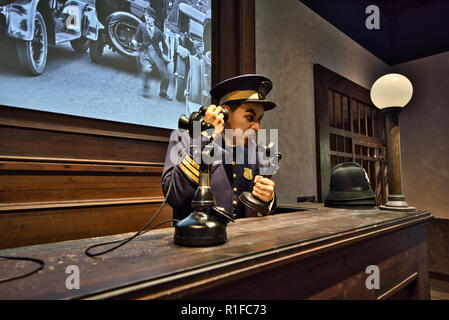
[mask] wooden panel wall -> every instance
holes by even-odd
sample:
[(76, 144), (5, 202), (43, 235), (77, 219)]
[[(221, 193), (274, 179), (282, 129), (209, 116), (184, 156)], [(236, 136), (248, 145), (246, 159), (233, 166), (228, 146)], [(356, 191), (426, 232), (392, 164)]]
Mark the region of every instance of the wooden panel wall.
[[(166, 147), (169, 140), (170, 130), (111, 122), (3, 106), (0, 110), (0, 245), (3, 248), (127, 232), (137, 230), (150, 218), (163, 201), (160, 178), (162, 171)], [(171, 209), (167, 205), (154, 224), (171, 217)]]
[(212, 71), (212, 83), (216, 84), (225, 79), (242, 74), (255, 73), (256, 66), (255, 61), (255, 0), (216, 0), (212, 2), (212, 24), (213, 22), (212, 39), (213, 62)]
[[(170, 130), (72, 116), (5, 106), (0, 106), (0, 248), (6, 248), (122, 233), (138, 230), (153, 214), (163, 201), (161, 186), (161, 176)], [(213, 0), (212, 5), (213, 28), (212, 45), (213, 54), (212, 85), (237, 74), (255, 73), (254, 0)], [(171, 208), (167, 205), (153, 224), (171, 218)]]

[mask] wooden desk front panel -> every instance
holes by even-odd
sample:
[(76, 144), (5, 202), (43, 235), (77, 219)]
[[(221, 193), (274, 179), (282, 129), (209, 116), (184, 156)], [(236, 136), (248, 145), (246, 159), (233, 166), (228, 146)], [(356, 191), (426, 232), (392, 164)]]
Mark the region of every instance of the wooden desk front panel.
[[(430, 299), (429, 292), (425, 227), (417, 226), (412, 228), (399, 231), (329, 251), (325, 250), (318, 255), (292, 257), (291, 261), (282, 265), (271, 264), (262, 266), (250, 273), (235, 275), (230, 282), (228, 277), (223, 283), (197, 292), (184, 294), (179, 298), (192, 299), (303, 299), (395, 299)], [(367, 290), (366, 281), (370, 274), (366, 274), (366, 268), (370, 265), (376, 265), (380, 271), (380, 289)]]

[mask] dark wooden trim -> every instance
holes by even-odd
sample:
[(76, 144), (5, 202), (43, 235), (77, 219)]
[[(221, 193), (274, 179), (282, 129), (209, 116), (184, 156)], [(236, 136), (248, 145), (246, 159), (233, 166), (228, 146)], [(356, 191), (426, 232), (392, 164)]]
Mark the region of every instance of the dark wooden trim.
[[(329, 134), (321, 134), (320, 129), (325, 123), (327, 128), (329, 127), (328, 112), (318, 112), (318, 106), (327, 106), (329, 102), (329, 92), (325, 82), (316, 80), (320, 77), (320, 73), (322, 69), (320, 65), (314, 65), (314, 86), (315, 108), (315, 125), (316, 147), (316, 153), (317, 161), (316, 159), (317, 173), (317, 199), (319, 202), (323, 201), (324, 196), (323, 191), (328, 187), (322, 181), (321, 177), (326, 173), (331, 171), (331, 167), (330, 160), (331, 160), (329, 151), (330, 149), (330, 141)], [(332, 93), (332, 102), (334, 99), (334, 93)]]
[(49, 161), (49, 159), (41, 158), (42, 160), (35, 159), (30, 161), (13, 161), (18, 160), (17, 157), (12, 157), (14, 160), (3, 161), (6, 157), (0, 157), (0, 174), (10, 171), (24, 171), (28, 172), (32, 171), (45, 172), (66, 172), (113, 173), (128, 174), (132, 173), (153, 174), (162, 174), (163, 163), (139, 162), (133, 163), (122, 161), (123, 162), (106, 161), (94, 160), (90, 162), (83, 162), (73, 159), (73, 162), (68, 159), (57, 159), (61, 161)]
[[(220, 55), (219, 51), (220, 47), (220, 10), (219, 1), (215, 0), (212, 0), (211, 4), (212, 8), (211, 12), (212, 22), (212, 37), (211, 41), (212, 53), (212, 63), (211, 70), (212, 74), (211, 81), (211, 86), (212, 86), (220, 82), (219, 72), (219, 68), (218, 64), (220, 59)], [(216, 101), (212, 101), (216, 103)]]
[(429, 266), (429, 270), (431, 277), (437, 279), (449, 282), (449, 219), (441, 218), (434, 218), (427, 228), (428, 244)]
[(143, 204), (158, 203), (162, 203), (165, 198), (161, 196), (159, 197), (151, 197), (129, 198), (125, 198), (84, 200), (62, 201), (39, 202), (19, 203), (14, 203), (0, 204), (0, 214), (9, 213), (17, 211), (25, 211), (40, 210), (53, 209), (76, 208), (96, 207), (105, 206), (128, 205)]
[(0, 161), (11, 161), (30, 162), (28, 163), (37, 162), (67, 163), (87, 164), (114, 165), (124, 165), (147, 166), (163, 166), (163, 162), (148, 162), (126, 161), (105, 160), (101, 159), (89, 159), (67, 158), (62, 158), (40, 157), (13, 156), (0, 155)]
[(407, 286), (411, 284), (413, 281), (417, 281), (418, 277), (418, 273), (416, 272), (411, 275), (396, 285), (392, 288), (385, 292), (376, 299), (379, 300), (386, 300), (391, 298), (392, 297)]
[(335, 156), (342, 157), (346, 157), (348, 158), (353, 156), (353, 157), (354, 159), (358, 159), (370, 161), (373, 161), (378, 160), (374, 157), (360, 155), (356, 155), (354, 156), (350, 153), (334, 151), (331, 150), (329, 153), (330, 155)]
[(256, 68), (255, 55), (255, 0), (244, 0), (239, 2), (240, 8), (239, 12), (239, 16), (240, 42), (240, 74), (255, 73)]
[(352, 133), (345, 130), (327, 126), (325, 126), (321, 128), (321, 130), (327, 133), (339, 135), (354, 139), (356, 145), (358, 143), (356, 142), (361, 142), (365, 145), (372, 147), (376, 147), (380, 145), (386, 146), (386, 142), (383, 140), (377, 138), (359, 134), (355, 133)]
[[(134, 232), (142, 228), (153, 216), (162, 203), (157, 198), (147, 202), (143, 201), (140, 203), (136, 200), (125, 203), (114, 202), (106, 203), (92, 203), (84, 206), (44, 208), (28, 210), (28, 209), (0, 213), (0, 249), (11, 248), (50, 243), (79, 239)], [(152, 226), (172, 218), (172, 208), (166, 205), (151, 225)], [(159, 226), (161, 228), (170, 227), (170, 223)]]
[(429, 271), (429, 275), (431, 279), (441, 280), (442, 281), (449, 282), (449, 275), (437, 272)]
[(5, 126), (53, 131), (69, 133), (76, 133), (88, 135), (92, 135), (121, 138), (153, 141), (162, 142), (168, 142), (172, 130), (154, 127), (97, 119), (55, 113), (7, 106), (0, 106), (0, 125)]
[(255, 73), (256, 66), (255, 59), (255, 0), (212, 0), (212, 49), (213, 53), (212, 78), (212, 86), (230, 77), (248, 73)]

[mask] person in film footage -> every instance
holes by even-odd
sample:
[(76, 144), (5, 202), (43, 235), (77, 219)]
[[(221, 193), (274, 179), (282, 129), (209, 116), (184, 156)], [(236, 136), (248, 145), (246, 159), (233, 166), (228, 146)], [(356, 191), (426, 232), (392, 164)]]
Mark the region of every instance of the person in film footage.
[(170, 79), (167, 67), (169, 60), (167, 56), (168, 48), (162, 33), (155, 24), (156, 15), (154, 10), (150, 7), (146, 7), (144, 11), (144, 18), (145, 22), (139, 25), (136, 32), (133, 37), (132, 44), (134, 48), (139, 48), (139, 67), (143, 82), (143, 96), (147, 98), (151, 98), (150, 89), (150, 75), (154, 69), (157, 71), (161, 79), (159, 94), (160, 97), (171, 102), (172, 100), (167, 93)]
[[(220, 104), (208, 106), (203, 119), (214, 126), (213, 142), (217, 151), (212, 166), (211, 187), (217, 201), (217, 205), (224, 208), (235, 218), (258, 216), (257, 212), (246, 207), (239, 200), (239, 195), (245, 191), (249, 191), (254, 196), (268, 204), (269, 213), (273, 213), (276, 207), (275, 184), (272, 180), (259, 174), (260, 168), (260, 163), (257, 157), (255, 139), (257, 133), (261, 127), (261, 121), (265, 112), (275, 108), (276, 104), (265, 99), (272, 86), (272, 81), (263, 75), (249, 74), (228, 79), (213, 87), (209, 94)], [(166, 155), (162, 177), (162, 188), (166, 197), (175, 166), (175, 162), (180, 164), (173, 179), (173, 184), (167, 202), (173, 207), (173, 218), (180, 220), (188, 216), (192, 210), (191, 203), (199, 183), (199, 164), (195, 162), (191, 148), (179, 157), (180, 149), (179, 145), (183, 140), (185, 148), (192, 141), (188, 133), (175, 130), (172, 134)], [(225, 107), (228, 111), (228, 120), (224, 122), (222, 111)], [(251, 153), (251, 145), (255, 148)], [(227, 134), (232, 131), (232, 135)]]

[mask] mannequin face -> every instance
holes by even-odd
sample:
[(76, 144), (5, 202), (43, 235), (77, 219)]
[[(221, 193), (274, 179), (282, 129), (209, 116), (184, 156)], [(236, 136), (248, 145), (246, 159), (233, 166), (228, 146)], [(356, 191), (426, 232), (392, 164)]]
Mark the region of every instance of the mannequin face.
[(240, 104), (236, 107), (226, 107), (229, 111), (229, 119), (225, 123), (225, 129), (232, 129), (234, 133), (233, 144), (243, 144), (247, 147), (249, 138), (254, 138), (261, 126), (261, 121), (263, 117), (264, 113), (264, 108), (262, 104), (258, 103), (247, 103), (249, 102)]

